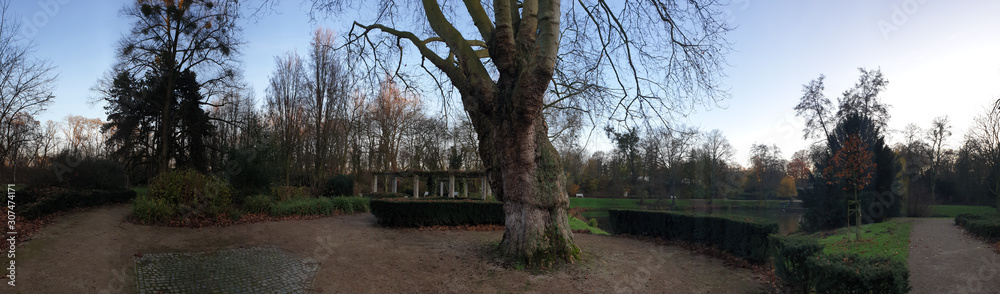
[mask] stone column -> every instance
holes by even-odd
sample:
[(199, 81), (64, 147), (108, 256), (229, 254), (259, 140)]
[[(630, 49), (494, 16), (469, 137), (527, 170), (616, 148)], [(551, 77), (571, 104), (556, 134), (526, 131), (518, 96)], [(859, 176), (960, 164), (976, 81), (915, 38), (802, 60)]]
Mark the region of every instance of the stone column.
[(415, 198), (419, 198), (419, 177), (415, 174), (414, 173), (413, 180), (413, 197)]
[(449, 198), (454, 198), (455, 190), (455, 177), (454, 175), (450, 175), (449, 178)]
[(481, 196), (482, 200), (486, 200), (487, 192), (487, 183), (485, 175), (484, 177), (481, 177)]
[(468, 184), (467, 179), (463, 179), (463, 197), (468, 198)]
[(378, 176), (377, 175), (373, 175), (372, 189), (372, 193), (376, 193), (377, 191), (378, 180)]
[(393, 175), (391, 184), (392, 192), (393, 193), (397, 193), (397, 190), (398, 180), (396, 176), (394, 176)]

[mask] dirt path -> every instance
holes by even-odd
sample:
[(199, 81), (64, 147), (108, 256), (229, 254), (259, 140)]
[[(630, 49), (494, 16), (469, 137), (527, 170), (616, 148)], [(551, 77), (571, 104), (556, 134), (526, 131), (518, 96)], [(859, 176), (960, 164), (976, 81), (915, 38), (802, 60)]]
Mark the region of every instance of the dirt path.
[(997, 293), (1000, 289), (1000, 255), (992, 251), (986, 243), (972, 238), (964, 234), (962, 229), (954, 224), (954, 219), (924, 218), (915, 218), (910, 236), (911, 244), (909, 256), (910, 284), (913, 288), (911, 293)]
[[(338, 216), (313, 220), (257, 223), (218, 228), (189, 229), (140, 226), (122, 221), (129, 212), (128, 206), (117, 206), (66, 215), (42, 230), (19, 250), (17, 255), (18, 273), (16, 291), (0, 286), (0, 293), (135, 293), (133, 255), (137, 253), (192, 252), (251, 246), (273, 246), (286, 250), (299, 257), (316, 259), (321, 262), (313, 287), (316, 293), (622, 293), (649, 292), (700, 293), (758, 293), (764, 286), (750, 270), (726, 268), (720, 260), (692, 253), (683, 249), (624, 238), (577, 234), (575, 239), (587, 256), (582, 264), (540, 275), (500, 268), (484, 258), (484, 250), (501, 239), (502, 232), (426, 231), (387, 229), (374, 226), (374, 217), (369, 214)], [(260, 269), (260, 275), (268, 275), (268, 269)]]

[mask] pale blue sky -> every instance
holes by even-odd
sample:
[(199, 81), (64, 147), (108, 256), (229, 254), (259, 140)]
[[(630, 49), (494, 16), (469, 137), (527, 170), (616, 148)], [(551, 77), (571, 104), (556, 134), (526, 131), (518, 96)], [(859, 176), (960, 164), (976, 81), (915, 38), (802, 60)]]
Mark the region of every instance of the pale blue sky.
[[(736, 51), (730, 55), (725, 83), (733, 97), (719, 104), (725, 108), (701, 109), (684, 123), (706, 130), (720, 129), (737, 150), (737, 162), (746, 166), (747, 153), (752, 143), (778, 144), (786, 158), (809, 143), (801, 138), (802, 121), (794, 116), (793, 108), (801, 95), (801, 85), (822, 74), (826, 75), (827, 96), (834, 100), (858, 79), (857, 67), (880, 68), (890, 82), (882, 99), (892, 105), (889, 128), (901, 129), (910, 122), (926, 128), (934, 117), (948, 115), (954, 124), (951, 146), (957, 148), (974, 115), (1000, 96), (1000, 19), (994, 16), (1000, 9), (1000, 1), (869, 0), (829, 1), (734, 1), (730, 8), (732, 23), (739, 27), (728, 36)], [(90, 106), (91, 88), (114, 61), (114, 43), (129, 29), (130, 21), (121, 19), (117, 13), (125, 1), (42, 0), (38, 1), (15, 1), (10, 7), (26, 27), (34, 27), (32, 36), (37, 46), (36, 56), (50, 60), (60, 75), (55, 92), (56, 101), (38, 120), (61, 120), (69, 114), (106, 118), (100, 105)], [(246, 45), (243, 51), (244, 76), (261, 98), (273, 65), (273, 56), (293, 49), (304, 55), (314, 26), (307, 14), (308, 5), (296, 0), (283, 0), (274, 12), (244, 26)], [(340, 21), (322, 20), (324, 25), (341, 32), (348, 29), (349, 19)], [(610, 148), (606, 143), (598, 142), (589, 146)], [(892, 26), (886, 35), (882, 32), (885, 26)], [(426, 99), (434, 99), (434, 93), (426, 93)], [(43, 3), (60, 3), (45, 8)]]

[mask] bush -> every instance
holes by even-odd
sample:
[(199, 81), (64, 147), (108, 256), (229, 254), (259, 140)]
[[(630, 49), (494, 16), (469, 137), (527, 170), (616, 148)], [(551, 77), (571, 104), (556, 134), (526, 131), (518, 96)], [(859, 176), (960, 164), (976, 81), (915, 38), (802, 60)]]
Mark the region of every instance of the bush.
[(155, 199), (143, 196), (135, 199), (132, 213), (135, 218), (144, 223), (160, 223), (169, 221), (174, 216), (174, 208), (167, 203), (165, 199)]
[(281, 186), (279, 187), (271, 187), (271, 195), (280, 201), (292, 199), (303, 198), (310, 198), (311, 194), (308, 187)]
[(274, 204), (270, 211), (272, 215), (281, 217), (295, 215), (303, 216), (320, 215), (331, 215), (336, 211), (340, 211), (345, 213), (368, 212), (367, 204), (368, 199), (360, 197), (320, 197), (318, 198), (299, 198), (282, 201)]
[(191, 218), (215, 218), (221, 214), (229, 212), (231, 208), (231, 200), (232, 190), (228, 183), (216, 177), (208, 176), (192, 170), (184, 171), (171, 171), (158, 175), (151, 180), (148, 197), (157, 201), (161, 200), (172, 209), (173, 215), (171, 219), (181, 220)]
[(325, 182), (322, 192), (324, 196), (347, 196), (354, 195), (354, 183), (353, 178), (347, 175), (336, 175)]
[(260, 194), (248, 197), (244, 200), (243, 208), (246, 212), (251, 213), (266, 213), (270, 212), (275, 203), (274, 198), (269, 195)]
[(271, 215), (281, 217), (295, 215), (303, 216), (316, 215), (328, 215), (332, 214), (333, 206), (329, 198), (323, 197), (318, 198), (296, 198), (277, 202), (272, 208), (271, 211)]
[(836, 254), (820, 254), (816, 257), (806, 259), (806, 266), (810, 269), (812, 277), (808, 284), (819, 293), (907, 293), (910, 289), (908, 282), (909, 273), (905, 263), (893, 261), (889, 258), (880, 256), (870, 257), (862, 257), (847, 253), (840, 253)]
[(18, 214), (25, 219), (33, 219), (53, 213), (70, 210), (75, 208), (97, 206), (109, 204), (127, 203), (136, 197), (135, 191), (123, 189), (113, 190), (51, 190), (30, 189), (17, 193), (23, 208)]
[(372, 199), (370, 205), (371, 212), (377, 217), (379, 223), (386, 226), (403, 227), (416, 227), (440, 225), (452, 226), (463, 225), (503, 225), (505, 218), (502, 203), (467, 200), (421, 200), (399, 199)]
[(71, 187), (75, 189), (124, 189), (127, 181), (126, 176), (126, 171), (122, 165), (115, 161), (107, 159), (85, 158), (80, 158), (67, 151), (63, 151), (51, 159), (52, 167), (51, 171), (58, 175), (53, 183), (36, 183), (43, 185), (49, 184), (57, 186)]
[(812, 277), (812, 272), (807, 264), (807, 260), (813, 257), (824, 248), (815, 238), (800, 236), (785, 236), (771, 235), (771, 242), (774, 246), (773, 256), (774, 260), (774, 267), (776, 275), (784, 282), (795, 288), (800, 289), (804, 292), (808, 292), (809, 282)]
[(960, 226), (973, 235), (991, 242), (995, 242), (1000, 241), (1000, 214), (984, 215), (960, 214), (955, 219), (955, 223)]
[[(405, 198), (409, 196), (410, 195), (400, 193), (382, 192), (376, 192), (378, 193), (373, 193), (367, 194), (367, 197), (373, 199), (395, 198)], [(414, 198), (417, 199), (424, 199), (427, 197), (423, 197), (421, 198)]]
[(334, 210), (338, 210), (344, 213), (356, 213), (369, 212), (369, 199), (362, 197), (330, 197)]
[(614, 234), (621, 234), (640, 235), (661, 238), (669, 240), (678, 240), (699, 243), (712, 246), (752, 262), (759, 263), (764, 263), (768, 259), (769, 235), (779, 232), (777, 223), (765, 223), (747, 219), (738, 220), (723, 217), (681, 214), (666, 212), (623, 210), (609, 210), (609, 217)]

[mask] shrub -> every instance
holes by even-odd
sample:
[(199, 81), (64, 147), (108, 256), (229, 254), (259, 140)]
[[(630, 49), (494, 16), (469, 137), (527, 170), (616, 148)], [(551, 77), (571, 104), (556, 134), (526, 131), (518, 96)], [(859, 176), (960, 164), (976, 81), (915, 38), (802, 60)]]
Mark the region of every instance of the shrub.
[(298, 198), (277, 202), (272, 206), (270, 211), (272, 215), (281, 217), (295, 215), (303, 216), (318, 215), (330, 215), (337, 211), (345, 213), (368, 212), (368, 207), (367, 205), (368, 199), (361, 197), (320, 197), (318, 198)]
[(172, 206), (167, 203), (165, 199), (156, 199), (148, 197), (139, 197), (135, 199), (132, 213), (135, 218), (144, 223), (160, 223), (169, 221), (174, 216), (174, 210)]
[(214, 218), (230, 210), (232, 190), (228, 183), (216, 177), (208, 176), (192, 170), (184, 171), (171, 171), (158, 175), (151, 180), (148, 197), (152, 199), (161, 200), (172, 208), (173, 212), (171, 219), (206, 218)]
[(334, 210), (338, 210), (344, 213), (354, 213), (369, 212), (369, 199), (362, 197), (330, 197)]
[(58, 186), (71, 187), (75, 189), (124, 189), (126, 184), (126, 172), (123, 166), (117, 162), (109, 159), (85, 158), (80, 158), (72, 154), (68, 151), (63, 151), (51, 159), (52, 167), (51, 171), (58, 175), (57, 177), (49, 180), (56, 180), (52, 183), (36, 183), (44, 185), (49, 184)]
[(379, 223), (387, 226), (406, 227), (415, 227), (441, 225), (455, 226), (460, 225), (485, 225), (492, 224), (503, 225), (505, 217), (502, 203), (467, 200), (422, 200), (400, 199), (373, 199), (370, 203), (371, 212), (375, 215)]
[(27, 219), (32, 219), (54, 213), (81, 207), (88, 207), (109, 204), (127, 203), (136, 197), (136, 193), (132, 190), (121, 189), (115, 190), (55, 190), (30, 189), (17, 193), (23, 208), (18, 215)]
[[(395, 198), (405, 198), (410, 195), (400, 193), (382, 192), (379, 192), (375, 193), (367, 194), (367, 197), (373, 199)], [(426, 199), (426, 197), (422, 197), (420, 198), (414, 198), (417, 199)]]
[(804, 292), (808, 292), (809, 283), (812, 273), (806, 261), (813, 257), (824, 248), (815, 238), (800, 236), (785, 236), (771, 235), (771, 241), (774, 246), (774, 267), (776, 275), (784, 282), (795, 288), (800, 289)]
[(269, 195), (260, 194), (248, 197), (244, 200), (243, 208), (246, 212), (251, 213), (266, 213), (270, 212), (275, 203), (274, 198)]
[(971, 234), (991, 242), (1000, 241), (1000, 214), (984, 215), (960, 214), (955, 219), (955, 223), (963, 228)]
[(769, 235), (779, 232), (777, 223), (765, 223), (748, 219), (732, 219), (724, 217), (683, 214), (664, 212), (625, 210), (609, 210), (609, 217), (614, 233), (619, 234), (641, 235), (660, 238), (693, 242), (710, 245), (752, 262), (762, 263), (768, 259)]
[(279, 187), (271, 187), (271, 195), (280, 201), (292, 199), (303, 198), (307, 198), (312, 197), (308, 187), (281, 186)]
[(354, 183), (353, 178), (347, 175), (336, 175), (325, 182), (322, 192), (324, 196), (347, 196), (354, 195)]
[(905, 263), (893, 261), (889, 258), (881, 256), (863, 257), (848, 253), (839, 253), (837, 254), (820, 254), (816, 257), (806, 259), (806, 266), (810, 269), (812, 277), (808, 284), (819, 293), (907, 293), (910, 289), (908, 282), (909, 273)]
[(332, 215), (333, 207), (331, 200), (325, 197), (321, 197), (319, 198), (297, 198), (281, 201), (280, 201), (273, 206), (270, 213), (275, 216), (286, 216), (297, 215), (301, 216), (318, 215)]

